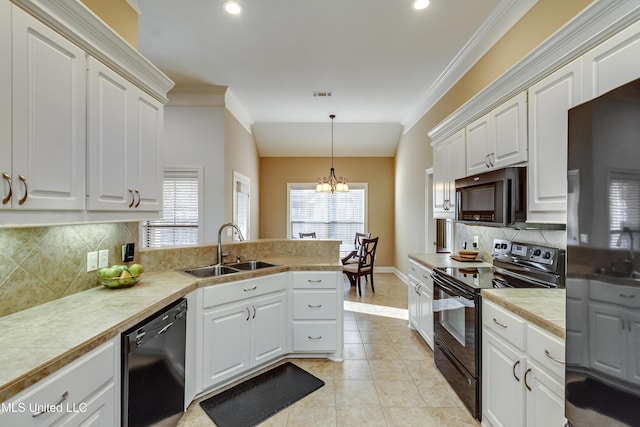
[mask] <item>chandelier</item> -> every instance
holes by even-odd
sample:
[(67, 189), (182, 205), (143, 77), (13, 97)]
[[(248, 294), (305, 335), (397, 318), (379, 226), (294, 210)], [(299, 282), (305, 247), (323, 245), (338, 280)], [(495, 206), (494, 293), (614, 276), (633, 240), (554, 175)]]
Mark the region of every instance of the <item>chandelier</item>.
[(349, 188), (347, 183), (348, 179), (341, 177), (337, 178), (335, 174), (335, 170), (333, 166), (333, 126), (335, 117), (334, 113), (330, 115), (331, 123), (331, 165), (329, 177), (317, 178), (316, 192), (329, 192), (333, 193), (338, 192), (348, 192)]

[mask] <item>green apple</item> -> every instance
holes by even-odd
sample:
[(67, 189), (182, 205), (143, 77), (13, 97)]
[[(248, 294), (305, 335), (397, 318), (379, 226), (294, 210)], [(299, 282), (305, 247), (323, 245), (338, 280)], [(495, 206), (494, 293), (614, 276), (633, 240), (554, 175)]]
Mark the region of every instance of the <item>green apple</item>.
[(119, 281), (118, 281), (120, 285), (129, 285), (133, 283), (134, 283), (135, 279), (132, 278), (130, 273), (127, 270), (123, 270), (119, 276)]
[(144, 269), (142, 265), (138, 264), (132, 264), (128, 269), (129, 273), (133, 276), (138, 276), (143, 273)]
[(98, 270), (98, 278), (104, 279), (102, 278), (108, 278), (112, 277), (113, 271), (112, 269), (108, 267), (105, 267)]

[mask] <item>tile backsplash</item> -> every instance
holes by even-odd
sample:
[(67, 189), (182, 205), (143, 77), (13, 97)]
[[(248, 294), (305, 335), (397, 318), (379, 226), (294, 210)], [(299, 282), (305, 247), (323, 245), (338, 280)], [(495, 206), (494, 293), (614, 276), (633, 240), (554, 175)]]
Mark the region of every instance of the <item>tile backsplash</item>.
[(125, 223), (87, 224), (43, 227), (0, 229), (0, 317), (97, 286), (96, 272), (86, 272), (86, 252), (109, 249), (109, 265), (121, 263), (121, 245), (133, 241), (138, 248), (138, 222)]
[(491, 253), (494, 239), (503, 239), (528, 243), (538, 244), (544, 246), (566, 249), (566, 231), (562, 230), (518, 230), (509, 228), (489, 227), (462, 224), (456, 222), (455, 227), (455, 238), (454, 247), (451, 252), (454, 253), (463, 248), (464, 242), (467, 242), (467, 249), (472, 249), (473, 240), (474, 236), (478, 236), (479, 244), (479, 256), (482, 260), (491, 262)]

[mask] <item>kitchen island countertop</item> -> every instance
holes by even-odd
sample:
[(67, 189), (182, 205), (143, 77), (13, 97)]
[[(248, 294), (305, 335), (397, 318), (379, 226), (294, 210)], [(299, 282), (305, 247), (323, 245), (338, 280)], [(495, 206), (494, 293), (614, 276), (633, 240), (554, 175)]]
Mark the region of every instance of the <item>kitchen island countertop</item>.
[(411, 253), (408, 258), (431, 269), (438, 267), (491, 267), (493, 264), (484, 261), (474, 262), (462, 262), (451, 259), (450, 254), (436, 253)]

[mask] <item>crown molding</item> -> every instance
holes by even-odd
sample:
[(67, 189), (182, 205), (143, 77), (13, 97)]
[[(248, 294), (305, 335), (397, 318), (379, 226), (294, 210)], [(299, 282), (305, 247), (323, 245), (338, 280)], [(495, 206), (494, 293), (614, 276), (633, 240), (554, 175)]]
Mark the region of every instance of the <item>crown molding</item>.
[(253, 134), (252, 128), (253, 120), (249, 113), (242, 106), (230, 88), (225, 94), (225, 106), (229, 111), (238, 121), (245, 129), (249, 134)]
[(196, 86), (186, 86), (176, 85), (168, 94), (169, 101), (167, 105), (170, 106), (225, 106), (225, 93), (227, 90), (227, 86), (198, 85)]
[(170, 79), (107, 25), (81, 2), (77, 0), (10, 0), (17, 6), (22, 8), (32, 15), (57, 31), (80, 47), (88, 54), (96, 58), (164, 104), (168, 101), (166, 94), (174, 86), (174, 82)]
[(432, 145), (449, 136), (466, 125), (520, 92), (527, 89), (535, 83), (591, 49), (628, 26), (640, 19), (640, 4), (635, 0), (617, 0), (611, 1), (597, 0), (563, 27), (557, 31), (529, 54), (427, 133), (432, 142)]

